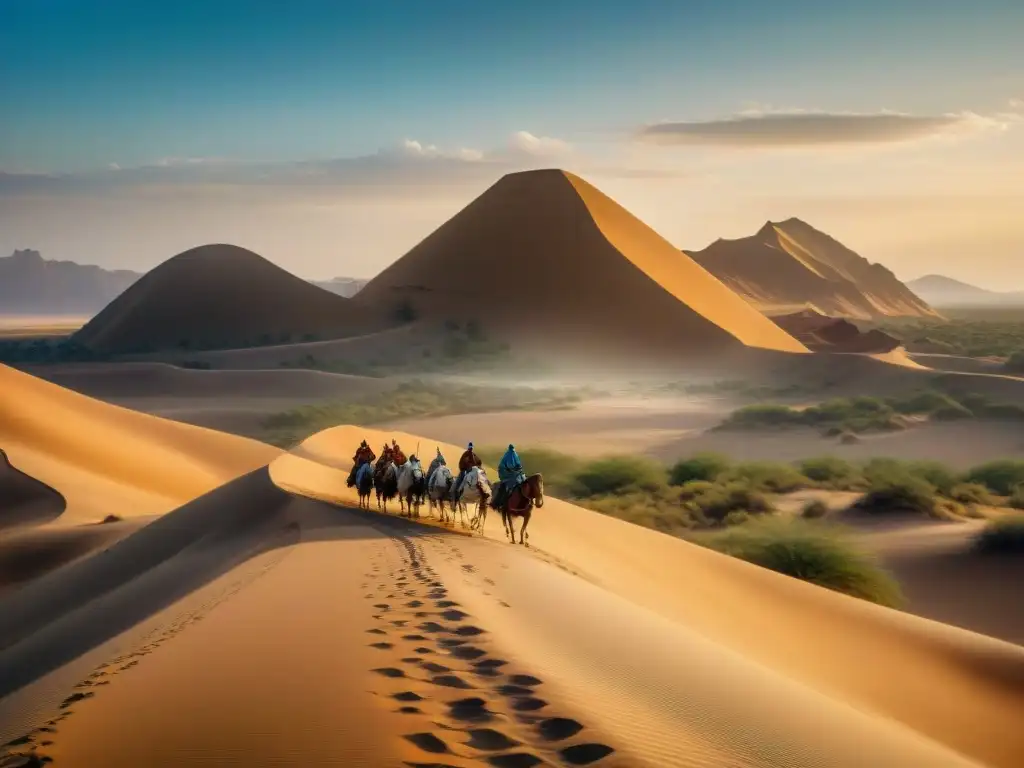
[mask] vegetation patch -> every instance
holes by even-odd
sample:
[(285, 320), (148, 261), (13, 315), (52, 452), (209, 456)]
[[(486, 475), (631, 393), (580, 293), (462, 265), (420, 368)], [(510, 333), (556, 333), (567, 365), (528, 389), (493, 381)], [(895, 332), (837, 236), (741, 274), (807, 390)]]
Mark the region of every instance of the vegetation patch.
[(979, 358), (990, 357), (1008, 357), (1024, 348), (1024, 314), (1019, 309), (1015, 312), (984, 312), (966, 310), (962, 312), (951, 311), (946, 314), (957, 315), (947, 320), (919, 319), (889, 320), (877, 325), (881, 330), (900, 339), (909, 352), (936, 353)]
[(1018, 486), (1024, 485), (1024, 461), (1016, 460), (997, 460), (977, 466), (968, 471), (964, 477), (965, 481), (982, 485), (994, 493), (1003, 496), (1008, 496), (1014, 493)]
[(990, 521), (975, 539), (975, 546), (978, 551), (987, 554), (1024, 554), (1024, 514), (1012, 514)]
[(308, 405), (271, 415), (264, 420), (265, 440), (281, 447), (291, 447), (310, 435), (323, 429), (344, 424), (372, 425), (403, 418), (516, 410), (536, 410), (570, 407), (579, 402), (580, 394), (560, 390), (488, 387), (465, 385), (439, 385), (416, 380), (402, 383), (396, 387), (352, 402), (340, 404)]
[(812, 583), (825, 588), (885, 606), (898, 607), (904, 602), (897, 582), (878, 565), (875, 560), (833, 531), (821, 525), (798, 520), (788, 521), (773, 520), (753, 522), (719, 532), (693, 537), (695, 541), (718, 551), (788, 576)]

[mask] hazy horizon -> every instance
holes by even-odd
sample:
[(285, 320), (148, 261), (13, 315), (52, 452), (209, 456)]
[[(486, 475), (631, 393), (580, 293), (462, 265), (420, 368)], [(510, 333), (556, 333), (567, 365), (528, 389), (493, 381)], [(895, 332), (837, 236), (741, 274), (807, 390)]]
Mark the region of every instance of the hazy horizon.
[(373, 277), (508, 171), (557, 166), (580, 174), (680, 248), (700, 249), (716, 239), (752, 235), (765, 221), (799, 217), (905, 280), (936, 272), (992, 290), (1024, 289), (1024, 55), (1017, 32), (1024, 27), (1024, 5), (1012, 2), (870, 2), (838, 10), (794, 0), (766, 8), (750, 0), (685, 8), (644, 0), (616, 8), (596, 8), (577, 0), (553, 2), (538, 16), (510, 4), (439, 3), (419, 15), (397, 8), (301, 1), (284, 8), (267, 2), (182, 3), (159, 10), (125, 2), (4, 3), (0, 41), (16, 69), (0, 82), (0, 101), (14, 118), (0, 128), (0, 255), (31, 247), (47, 258), (143, 271), (190, 247), (215, 241), (245, 246), (304, 278)]

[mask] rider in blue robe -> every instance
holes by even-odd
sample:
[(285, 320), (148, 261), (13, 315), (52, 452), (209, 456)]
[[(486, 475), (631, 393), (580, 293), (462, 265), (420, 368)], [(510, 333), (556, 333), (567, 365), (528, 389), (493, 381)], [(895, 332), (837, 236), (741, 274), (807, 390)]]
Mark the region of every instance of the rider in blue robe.
[(511, 443), (498, 465), (498, 471), (499, 485), (493, 501), (493, 507), (500, 509), (513, 491), (523, 483), (526, 478), (521, 460)]

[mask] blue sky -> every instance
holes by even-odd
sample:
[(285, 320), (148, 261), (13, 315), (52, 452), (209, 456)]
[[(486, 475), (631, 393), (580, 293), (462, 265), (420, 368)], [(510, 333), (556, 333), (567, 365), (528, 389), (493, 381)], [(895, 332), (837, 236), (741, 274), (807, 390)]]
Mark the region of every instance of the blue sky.
[(227, 240), (252, 247), (301, 275), (373, 274), (445, 220), (504, 172), (543, 165), (563, 166), (583, 174), (679, 246), (700, 247), (716, 237), (746, 234), (771, 217), (801, 216), (910, 278), (938, 255), (959, 258), (984, 224), (985, 258), (959, 262), (945, 271), (983, 282), (1007, 266), (1024, 286), (1024, 124), (1024, 1), (866, 0), (852, 4), (788, 0), (471, 2), (467, 1), (184, 0), (174, 3), (109, 0), (0, 0), (0, 250), (38, 246), (47, 256), (143, 269), (204, 240)]
[(371, 1), (188, 0), (172, 3), (99, 0), (0, 0), (0, 45), (5, 61), (0, 100), (8, 117), (1, 128), (0, 167), (58, 171), (149, 163), (165, 157), (230, 157), (279, 160), (366, 154), (411, 136), (440, 145), (489, 145), (517, 129), (581, 139), (625, 131), (646, 120), (715, 118), (752, 102), (830, 110), (983, 111), (1005, 101), (1024, 69), (1024, 3), (1009, 0), (833, 3), (718, 0), (708, 2), (555, 0), (535, 3)]

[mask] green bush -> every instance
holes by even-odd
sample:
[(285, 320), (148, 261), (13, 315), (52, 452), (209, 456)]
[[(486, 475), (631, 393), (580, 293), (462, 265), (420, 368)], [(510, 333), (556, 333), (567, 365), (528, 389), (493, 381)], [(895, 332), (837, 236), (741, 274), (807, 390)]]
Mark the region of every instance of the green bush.
[(802, 509), (801, 516), (806, 519), (818, 519), (826, 516), (830, 510), (828, 506), (822, 499), (812, 499), (805, 503)]
[(757, 521), (714, 534), (695, 537), (696, 541), (724, 553), (791, 577), (803, 580), (825, 588), (885, 606), (896, 607), (902, 603), (902, 596), (897, 583), (869, 556), (835, 534), (815, 524), (801, 521)]
[(907, 472), (912, 476), (926, 481), (941, 494), (948, 496), (954, 486), (958, 484), (959, 476), (948, 467), (938, 462), (930, 461), (912, 461), (905, 465)]
[(939, 507), (934, 487), (922, 479), (907, 475), (901, 477), (879, 478), (873, 480), (869, 491), (854, 504), (854, 508), (873, 514), (902, 513), (920, 513), (930, 516), (939, 516)]
[(934, 414), (947, 408), (970, 413), (964, 405), (946, 394), (933, 391), (924, 391), (903, 399), (892, 399), (888, 401), (895, 411), (903, 414), (914, 415)]
[(572, 480), (576, 494), (581, 497), (589, 497), (610, 494), (618, 494), (638, 490), (654, 491), (663, 486), (666, 480), (664, 468), (648, 460), (632, 456), (602, 458), (589, 462), (576, 472)]
[(860, 479), (860, 473), (852, 464), (840, 458), (829, 456), (805, 459), (797, 463), (797, 468), (800, 473), (814, 482), (832, 487), (843, 488), (848, 487)]
[(702, 518), (714, 522), (724, 522), (731, 513), (740, 512), (758, 515), (772, 512), (773, 508), (764, 493), (743, 482), (733, 482), (722, 485), (713, 485), (685, 502), (684, 506), (693, 511), (698, 519)]
[(1024, 373), (1024, 350), (1019, 350), (1011, 355), (1004, 364), (1003, 369), (1009, 373)]
[(1019, 510), (1024, 510), (1024, 484), (1014, 489), (1014, 491), (1007, 500), (1007, 506)]
[(675, 486), (681, 486), (692, 481), (714, 481), (730, 467), (731, 463), (727, 457), (714, 453), (698, 453), (688, 458), (677, 461), (669, 470), (668, 482)]
[(994, 505), (998, 502), (984, 485), (973, 483), (959, 483), (952, 488), (948, 494), (948, 497), (961, 504), (972, 504), (989, 506)]
[(1007, 496), (1011, 494), (1018, 485), (1024, 484), (1024, 461), (1014, 460), (997, 460), (977, 466), (968, 471), (965, 478), (966, 481), (983, 485), (996, 494)]
[(988, 554), (1024, 554), (1024, 515), (1012, 514), (990, 521), (975, 540), (975, 545), (978, 551)]
[(786, 406), (766, 404), (744, 406), (730, 414), (720, 426), (724, 429), (732, 428), (741, 429), (745, 428), (784, 427), (798, 426), (804, 423), (801, 412)]
[(720, 481), (726, 482), (739, 480), (745, 482), (756, 490), (778, 493), (787, 493), (808, 486), (808, 479), (792, 466), (787, 464), (774, 462), (746, 462), (735, 465), (719, 477)]
[(1019, 421), (1024, 420), (1024, 407), (1016, 404), (1004, 403), (1000, 404), (989, 404), (980, 409), (979, 416), (986, 419), (1009, 421)]

